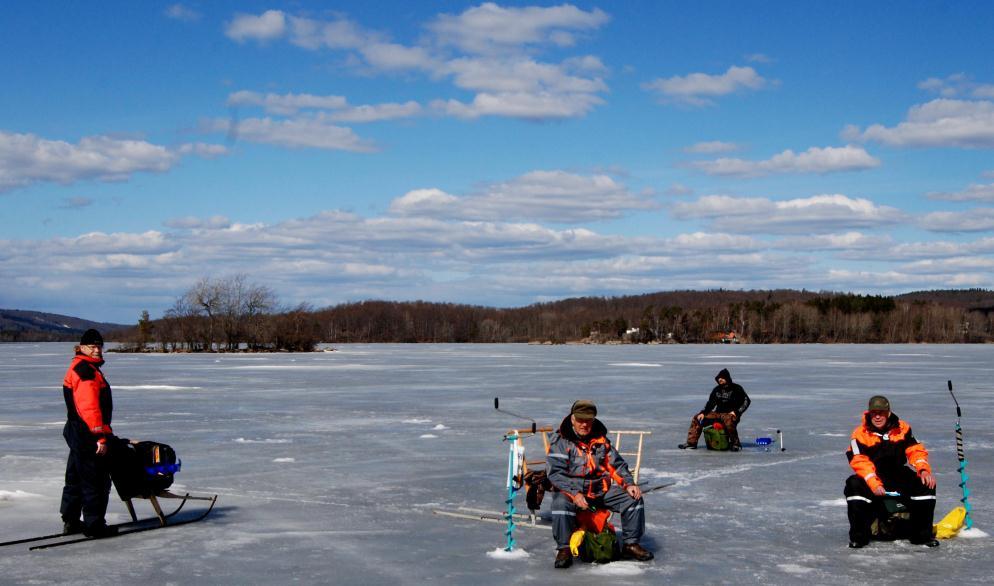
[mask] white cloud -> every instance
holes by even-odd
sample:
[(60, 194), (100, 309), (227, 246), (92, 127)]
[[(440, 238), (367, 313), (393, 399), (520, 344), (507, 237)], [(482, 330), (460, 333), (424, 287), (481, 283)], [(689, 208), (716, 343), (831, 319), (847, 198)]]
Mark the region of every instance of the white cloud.
[(192, 22), (200, 20), (202, 15), (197, 11), (189, 7), (182, 4), (177, 3), (169, 6), (165, 9), (164, 14), (170, 19)]
[(320, 21), (301, 17), (291, 16), (289, 20), (290, 26), (290, 42), (304, 49), (315, 50), (324, 47), (335, 49), (355, 49), (369, 43), (378, 42), (382, 37), (374, 33), (366, 31), (356, 24), (346, 19), (341, 18), (330, 21)]
[(994, 101), (966, 101), (941, 98), (910, 108), (905, 121), (889, 128), (879, 124), (872, 125), (862, 131), (856, 126), (847, 126), (842, 133), (847, 140), (873, 141), (897, 147), (949, 147), (972, 148), (994, 148)]
[(600, 78), (590, 78), (573, 75), (567, 66), (539, 62), (525, 58), (511, 60), (501, 59), (461, 58), (447, 62), (444, 72), (452, 75), (457, 86), (466, 89), (478, 91), (509, 92), (593, 93), (605, 91), (607, 87)]
[(930, 199), (952, 201), (971, 201), (994, 202), (994, 183), (989, 184), (971, 184), (964, 190), (957, 192), (929, 192), (927, 195)]
[(695, 232), (693, 233), (681, 234), (666, 241), (665, 248), (666, 252), (672, 254), (683, 252), (697, 253), (703, 251), (722, 251), (747, 252), (766, 247), (763, 243), (750, 236), (722, 233)]
[(345, 97), (335, 95), (319, 96), (308, 94), (262, 94), (250, 91), (240, 91), (230, 94), (227, 103), (232, 106), (260, 106), (270, 113), (280, 115), (293, 116), (301, 110), (314, 110), (325, 111), (324, 119), (339, 122), (363, 123), (417, 116), (423, 112), (421, 105), (414, 101), (402, 103), (387, 103), (370, 105), (350, 106)]
[(819, 234), (810, 234), (802, 236), (783, 238), (772, 244), (775, 248), (786, 251), (795, 250), (805, 250), (809, 251), (826, 250), (847, 252), (858, 251), (870, 251), (878, 253), (892, 242), (889, 236), (874, 236), (855, 231), (841, 233)]
[(328, 110), (335, 110), (347, 107), (346, 97), (334, 95), (319, 96), (310, 94), (276, 94), (272, 93), (262, 94), (256, 92), (243, 90), (230, 94), (227, 101), (228, 106), (260, 106), (270, 113), (282, 115), (292, 115), (303, 109)]
[(459, 197), (454, 196), (437, 189), (421, 189), (412, 191), (393, 201), (390, 207), (391, 213), (410, 216), (424, 216), (470, 220), (540, 220), (552, 222), (588, 221), (619, 217), (627, 211), (650, 209), (655, 206), (651, 201), (631, 194), (625, 187), (606, 175), (583, 176), (560, 171), (534, 171), (509, 181), (485, 186), (480, 193)]
[(871, 271), (861, 271), (846, 269), (829, 269), (823, 281), (823, 288), (835, 290), (884, 292), (902, 292), (910, 290), (943, 289), (966, 287), (980, 287), (989, 286), (989, 281), (983, 274), (975, 272), (963, 274), (952, 271), (941, 274), (913, 274), (900, 269), (893, 270)]
[(423, 111), (421, 105), (414, 101), (410, 101), (403, 103), (387, 103), (349, 107), (327, 115), (330, 120), (341, 122), (356, 123), (364, 123), (395, 119), (408, 118), (420, 115)]
[(879, 166), (881, 162), (861, 147), (850, 145), (843, 147), (812, 147), (801, 153), (788, 149), (766, 160), (753, 161), (736, 158), (721, 158), (709, 161), (696, 161), (688, 164), (710, 175), (748, 177), (758, 177), (773, 174), (800, 173), (814, 173), (821, 174), (864, 170)]
[(179, 161), (181, 153), (166, 147), (135, 139), (123, 139), (100, 135), (85, 137), (75, 144), (56, 140), (47, 140), (32, 134), (17, 134), (0, 131), (0, 192), (22, 187), (39, 182), (53, 182), (66, 185), (89, 179), (105, 181), (122, 181), (139, 172), (166, 172)]
[(251, 118), (235, 121), (224, 119), (217, 119), (206, 121), (202, 124), (202, 129), (207, 132), (224, 132), (234, 140), (241, 140), (290, 148), (311, 148), (360, 152), (372, 152), (377, 149), (372, 142), (362, 139), (349, 128), (335, 125), (329, 118), (322, 114), (282, 120), (276, 120), (269, 118)]
[(483, 116), (501, 116), (524, 119), (541, 120), (582, 117), (604, 101), (596, 95), (587, 94), (518, 93), (503, 92), (494, 94), (488, 93), (478, 93), (471, 103), (465, 103), (453, 99), (448, 101), (436, 100), (430, 105), (434, 110), (449, 116), (467, 119), (474, 119)]
[(573, 46), (576, 41), (574, 32), (598, 29), (611, 18), (599, 8), (588, 12), (568, 4), (549, 7), (503, 7), (488, 2), (468, 9), (457, 15), (443, 14), (427, 26), (440, 44), (449, 44), (471, 53), (496, 53), (527, 45), (547, 43), (562, 47)]
[(961, 257), (947, 258), (940, 260), (930, 259), (917, 261), (904, 265), (900, 268), (906, 272), (916, 274), (929, 274), (946, 275), (950, 273), (975, 273), (979, 271), (988, 275), (994, 273), (994, 258), (973, 256), (975, 257)]
[(919, 224), (927, 230), (938, 232), (971, 232), (994, 231), (994, 208), (975, 208), (966, 212), (951, 212), (945, 211), (928, 213), (920, 219)]
[(361, 47), (359, 50), (369, 65), (377, 69), (386, 71), (397, 70), (403, 71), (420, 69), (430, 71), (438, 67), (437, 63), (426, 49), (419, 47), (410, 47), (394, 43), (372, 43)]
[(825, 234), (847, 229), (871, 228), (905, 221), (905, 215), (895, 208), (878, 205), (866, 199), (855, 199), (838, 194), (778, 201), (762, 198), (740, 198), (723, 195), (704, 196), (693, 202), (678, 202), (672, 206), (672, 214), (679, 219), (706, 219), (714, 229), (743, 233), (804, 233)]
[[(468, 119), (484, 116), (501, 116), (533, 120), (580, 117), (604, 102), (600, 95), (608, 90), (603, 78), (608, 70), (596, 55), (570, 55), (557, 63), (540, 62), (525, 53), (509, 50), (513, 46), (544, 45), (562, 46), (567, 31), (593, 29), (608, 18), (602, 11), (585, 12), (569, 5), (551, 8), (505, 8), (485, 3), (458, 16), (445, 15), (428, 26), (430, 35), (421, 39), (421, 45), (406, 45), (391, 41), (386, 34), (366, 29), (344, 18), (325, 21), (293, 16), (287, 16), (289, 42), (308, 50), (328, 49), (348, 52), (346, 62), (366, 74), (412, 72), (427, 74), (433, 80), (451, 80), (456, 87), (475, 93), (470, 102), (459, 98), (435, 99), (431, 107), (440, 114)], [(270, 113), (290, 115), (304, 108), (332, 108), (334, 103), (321, 103), (315, 95), (264, 96), (251, 92), (237, 92), (228, 100), (235, 104), (263, 105)], [(277, 18), (269, 12), (257, 17), (240, 16), (229, 28), (229, 36), (237, 40), (252, 38), (276, 38), (284, 34)], [(365, 113), (342, 114), (342, 120), (362, 120)], [(414, 101), (404, 103), (403, 116), (412, 115)], [(444, 52), (449, 45), (469, 54), (451, 55)], [(483, 46), (500, 47), (499, 51), (482, 51)], [(499, 24), (508, 20), (516, 22), (512, 27)], [(467, 43), (482, 50), (478, 51), (466, 49)], [(247, 32), (262, 28), (266, 33)], [(436, 37), (443, 32), (446, 36), (444, 41)], [(377, 119), (402, 116), (397, 113)], [(466, 35), (457, 32), (476, 31)]]
[(974, 82), (969, 76), (963, 73), (958, 73), (942, 78), (929, 78), (919, 83), (917, 88), (937, 94), (944, 98), (967, 97), (986, 99), (994, 98), (994, 84), (982, 84)]
[(758, 90), (770, 83), (750, 67), (731, 66), (725, 73), (718, 75), (711, 75), (703, 73), (694, 73), (684, 76), (676, 76), (669, 78), (659, 78), (642, 84), (643, 89), (655, 92), (665, 102), (674, 102), (697, 106), (713, 105), (713, 98), (747, 90)]
[(280, 38), (286, 34), (287, 25), (286, 16), (281, 10), (269, 10), (260, 15), (238, 14), (226, 25), (225, 34), (230, 38), (240, 43), (251, 40), (264, 42)]
[(740, 145), (734, 143), (719, 141), (709, 141), (705, 142), (699, 142), (684, 148), (683, 151), (687, 153), (698, 154), (711, 154), (737, 151), (741, 149)]
[(673, 196), (677, 196), (690, 195), (694, 193), (693, 189), (683, 184), (679, 183), (673, 183), (664, 191), (665, 195)]
[(764, 54), (760, 53), (753, 53), (745, 56), (745, 59), (750, 62), (767, 64), (773, 62), (772, 58)]
[(193, 216), (187, 216), (169, 219), (164, 222), (165, 226), (178, 229), (220, 229), (232, 227), (231, 221), (226, 216), (217, 215), (209, 218), (200, 218)]
[(389, 208), (392, 213), (400, 215), (415, 215), (446, 216), (450, 214), (449, 209), (459, 204), (459, 198), (436, 188), (413, 190), (392, 201)]
[(224, 145), (204, 143), (199, 142), (197, 143), (189, 143), (181, 145), (175, 151), (185, 155), (190, 154), (209, 159), (228, 154), (228, 148)]

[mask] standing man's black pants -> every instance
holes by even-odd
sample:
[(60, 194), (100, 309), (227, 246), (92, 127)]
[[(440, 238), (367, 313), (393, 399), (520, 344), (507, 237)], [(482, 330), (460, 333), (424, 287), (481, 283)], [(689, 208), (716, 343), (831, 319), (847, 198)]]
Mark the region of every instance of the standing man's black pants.
[(84, 525), (88, 528), (103, 524), (108, 503), (111, 484), (108, 456), (96, 456), (96, 444), (91, 438), (81, 437), (80, 431), (73, 422), (67, 422), (63, 434), (70, 448), (60, 511), (63, 521), (79, 521), (81, 513)]

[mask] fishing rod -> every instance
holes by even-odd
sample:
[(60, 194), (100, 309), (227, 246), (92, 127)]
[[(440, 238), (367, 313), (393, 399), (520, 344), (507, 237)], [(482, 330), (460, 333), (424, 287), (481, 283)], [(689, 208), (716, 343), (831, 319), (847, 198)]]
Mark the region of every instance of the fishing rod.
[(531, 424), (531, 433), (533, 434), (537, 433), (537, 423), (534, 419), (508, 411), (504, 410), (499, 407), (499, 398), (495, 396), (494, 401), (494, 406), (495, 410), (501, 413), (523, 420), (529, 421)]
[(953, 386), (951, 380), (947, 380), (948, 389), (956, 405), (957, 419), (955, 428), (956, 438), (957, 457), (959, 462), (958, 470), (961, 475), (961, 481), (959, 485), (962, 490), (963, 496), (961, 500), (965, 510), (965, 525), (967, 529), (972, 528), (971, 508), (968, 499), (970, 493), (967, 484), (968, 476), (966, 472), (967, 460), (966, 461), (963, 445), (963, 435), (960, 421), (962, 416), (960, 405), (953, 392)]

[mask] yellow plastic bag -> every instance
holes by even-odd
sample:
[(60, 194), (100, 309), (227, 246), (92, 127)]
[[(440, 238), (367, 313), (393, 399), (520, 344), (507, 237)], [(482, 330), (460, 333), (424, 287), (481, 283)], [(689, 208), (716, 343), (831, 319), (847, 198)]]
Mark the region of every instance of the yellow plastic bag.
[(579, 529), (574, 531), (570, 539), (570, 548), (571, 552), (574, 557), (579, 557), (579, 548), (583, 541), (585, 533), (584, 529)]
[(934, 526), (936, 537), (938, 539), (949, 539), (955, 537), (964, 524), (966, 512), (965, 507), (956, 507), (947, 514), (939, 523)]

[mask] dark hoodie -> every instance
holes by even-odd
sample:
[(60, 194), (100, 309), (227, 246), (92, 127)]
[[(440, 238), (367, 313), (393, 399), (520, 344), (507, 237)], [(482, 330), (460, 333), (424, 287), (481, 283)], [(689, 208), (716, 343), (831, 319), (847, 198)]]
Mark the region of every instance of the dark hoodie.
[(718, 385), (712, 390), (705, 408), (700, 412), (704, 414), (713, 412), (720, 413), (729, 413), (734, 412), (739, 419), (752, 403), (749, 397), (741, 386), (733, 382), (728, 369), (722, 369), (715, 377), (716, 383), (719, 378), (723, 378), (727, 381), (725, 385)]
[(607, 437), (606, 427), (595, 418), (591, 433), (583, 438), (578, 437), (573, 429), (569, 415), (562, 422), (558, 431), (550, 439), (550, 447), (547, 459), (548, 480), (560, 491), (570, 494), (582, 493), (588, 496), (600, 496), (614, 483), (618, 484), (623, 488), (633, 482), (632, 476), (624, 460), (613, 447)]

